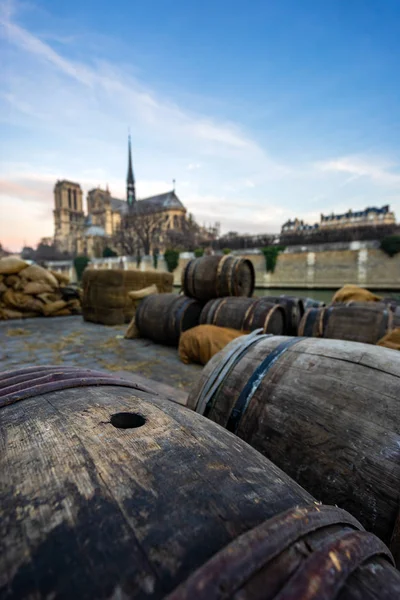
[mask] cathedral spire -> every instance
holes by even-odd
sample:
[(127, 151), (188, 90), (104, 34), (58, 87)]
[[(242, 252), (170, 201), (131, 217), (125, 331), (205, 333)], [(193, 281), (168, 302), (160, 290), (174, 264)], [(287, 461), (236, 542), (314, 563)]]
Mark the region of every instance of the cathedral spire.
[(135, 183), (132, 165), (131, 146), (131, 137), (129, 134), (128, 139), (128, 163), (127, 186), (127, 200), (129, 207), (132, 207), (136, 201)]

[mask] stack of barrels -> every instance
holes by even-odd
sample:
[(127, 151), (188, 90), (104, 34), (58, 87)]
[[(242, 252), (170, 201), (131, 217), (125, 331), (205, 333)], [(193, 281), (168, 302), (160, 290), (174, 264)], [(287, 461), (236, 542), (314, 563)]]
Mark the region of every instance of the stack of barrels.
[[(293, 373), (288, 381), (272, 375), (255, 388), (264, 390), (264, 403), (246, 390), (243, 417), (227, 428), (241, 437), (233, 435), (217, 423), (176, 404), (135, 383), (99, 373), (56, 367), (3, 373), (0, 377), (0, 470), (2, 483), (0, 533), (0, 597), (15, 600), (23, 598), (113, 598), (167, 600), (219, 600), (237, 597), (246, 600), (392, 600), (400, 598), (400, 573), (384, 540), (394, 523), (396, 470), (395, 448), (398, 437), (388, 422), (391, 415), (390, 392), (385, 397), (385, 411), (372, 397), (369, 404), (377, 417), (373, 438), (363, 437), (366, 421), (352, 420), (344, 399), (336, 421), (346, 418), (340, 445), (336, 441), (335, 412), (323, 396), (315, 422), (321, 431), (318, 437), (311, 431), (307, 442), (304, 428), (311, 411), (317, 410), (317, 401), (303, 414), (302, 389), (297, 393), (302, 405), (296, 406), (285, 391), (298, 377), (300, 363), (294, 359), (304, 354), (317, 382), (326, 371), (318, 357), (330, 354), (312, 346), (325, 340), (307, 340), (296, 347), (286, 338), (263, 337), (253, 348), (263, 348), (263, 373), (267, 356), (271, 357), (269, 368), (279, 375), (282, 359)], [(319, 476), (323, 469), (333, 488), (348, 479), (355, 501), (365, 493), (371, 500), (381, 484), (380, 502), (386, 503), (386, 512), (381, 513), (382, 504), (365, 501), (366, 516), (348, 513), (344, 502), (324, 504), (267, 458), (268, 446), (277, 446), (276, 455), (286, 450), (297, 456), (298, 472), (315, 471), (308, 479), (319, 477), (300, 443), (306, 444), (317, 458), (325, 441), (332, 454), (319, 457)], [(239, 407), (250, 372), (240, 379), (239, 395), (228, 393), (224, 382), (219, 397), (199, 395), (199, 407), (209, 398), (208, 416), (224, 425)], [(377, 534), (363, 529), (367, 514), (376, 516), (370, 521)], [(340, 474), (333, 462), (339, 458), (347, 470)], [(286, 432), (279, 420), (279, 412), (288, 422)], [(353, 363), (365, 372), (368, 361)], [(254, 449), (239, 438), (247, 436)], [(298, 429), (300, 438), (295, 440), (293, 430)], [(276, 405), (269, 412), (267, 400)]]
[[(182, 287), (183, 295), (167, 294), (157, 294), (148, 296), (140, 302), (135, 317), (135, 324), (141, 336), (150, 338), (155, 342), (172, 345), (178, 344), (181, 333), (200, 324), (207, 323), (205, 315), (211, 302), (219, 302), (219, 298), (233, 302), (234, 309), (218, 311), (220, 315), (228, 312), (228, 327), (243, 329), (243, 325), (253, 321), (258, 323), (260, 319), (259, 315), (251, 315), (249, 309), (256, 301), (245, 298), (253, 294), (255, 279), (253, 264), (248, 260), (231, 256), (208, 256), (191, 260), (184, 269), (182, 275)], [(282, 333), (279, 324), (275, 327), (276, 333)], [(247, 310), (247, 321), (244, 314)]]
[(254, 290), (255, 279), (254, 268), (250, 260), (228, 255), (223, 257), (219, 256), (203, 257), (189, 261), (182, 273), (182, 287), (186, 295), (205, 302), (200, 318), (200, 324), (206, 324), (246, 331), (251, 331), (261, 327), (265, 333), (280, 335), (284, 333), (291, 334), (296, 334), (299, 321), (304, 312), (304, 307), (301, 299), (286, 296), (274, 297), (252, 298)]

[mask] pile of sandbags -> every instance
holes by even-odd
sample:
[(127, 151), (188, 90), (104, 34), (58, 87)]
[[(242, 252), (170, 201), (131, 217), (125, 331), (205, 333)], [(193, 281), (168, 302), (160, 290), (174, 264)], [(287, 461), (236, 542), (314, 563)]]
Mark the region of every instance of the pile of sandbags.
[(6, 257), (0, 259), (0, 320), (45, 316), (67, 316), (81, 313), (80, 301), (77, 292), (73, 298), (71, 292), (66, 299), (63, 291), (64, 287), (68, 284), (69, 280), (68, 276), (47, 270), (37, 265), (29, 265), (24, 261), (16, 257)]
[(173, 286), (173, 275), (167, 272), (130, 270), (98, 270), (87, 268), (84, 272), (82, 280), (83, 293), (82, 298), (82, 313), (85, 320), (106, 325), (116, 325), (128, 323), (132, 320), (136, 310), (136, 303), (129, 297), (129, 293), (136, 290), (142, 290), (154, 284), (160, 293), (172, 292)]

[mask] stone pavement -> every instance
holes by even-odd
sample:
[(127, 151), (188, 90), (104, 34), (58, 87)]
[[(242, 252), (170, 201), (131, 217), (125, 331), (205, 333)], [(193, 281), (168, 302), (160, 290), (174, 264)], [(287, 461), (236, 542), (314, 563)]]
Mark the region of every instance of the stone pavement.
[(146, 339), (125, 340), (123, 337), (128, 325), (110, 327), (86, 322), (79, 316), (0, 321), (0, 371), (15, 369), (23, 366), (46, 365), (65, 365), (104, 370), (133, 378), (133, 374), (159, 382), (187, 392), (200, 374), (202, 368), (197, 365), (185, 365), (179, 360), (177, 349), (156, 344)]

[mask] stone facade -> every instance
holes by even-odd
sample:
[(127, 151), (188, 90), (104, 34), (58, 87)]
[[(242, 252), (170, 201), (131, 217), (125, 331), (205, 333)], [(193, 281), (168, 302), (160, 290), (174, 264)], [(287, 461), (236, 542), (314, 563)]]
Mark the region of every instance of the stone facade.
[(165, 233), (169, 230), (182, 231), (186, 220), (186, 210), (174, 190), (140, 200), (136, 200), (135, 183), (132, 166), (131, 145), (129, 137), (128, 153), (127, 200), (113, 198), (108, 188), (104, 191), (98, 187), (89, 191), (87, 195), (87, 216), (84, 215), (82, 190), (79, 184), (64, 180), (57, 182), (54, 189), (54, 221), (55, 227), (54, 242), (57, 249), (72, 255), (83, 254), (93, 257), (100, 257), (106, 246), (113, 246), (113, 238), (129, 213), (134, 218), (136, 209), (139, 213), (163, 214), (161, 218), (157, 218), (157, 249), (162, 252), (165, 247), (164, 243)]
[(385, 205), (380, 208), (375, 207), (367, 208), (362, 211), (352, 211), (350, 208), (347, 213), (335, 215), (334, 213), (327, 215), (320, 214), (320, 223), (310, 225), (301, 220), (297, 219), (287, 221), (282, 227), (281, 234), (300, 233), (308, 233), (312, 231), (324, 229), (338, 230), (342, 229), (358, 227), (373, 227), (387, 225), (396, 225), (395, 215), (390, 209), (390, 205)]
[(85, 226), (85, 217), (83, 209), (83, 197), (82, 190), (79, 184), (67, 180), (57, 181), (54, 190), (54, 227), (55, 225), (54, 240), (56, 245), (59, 250), (73, 254), (79, 252), (79, 240), (83, 234)]

